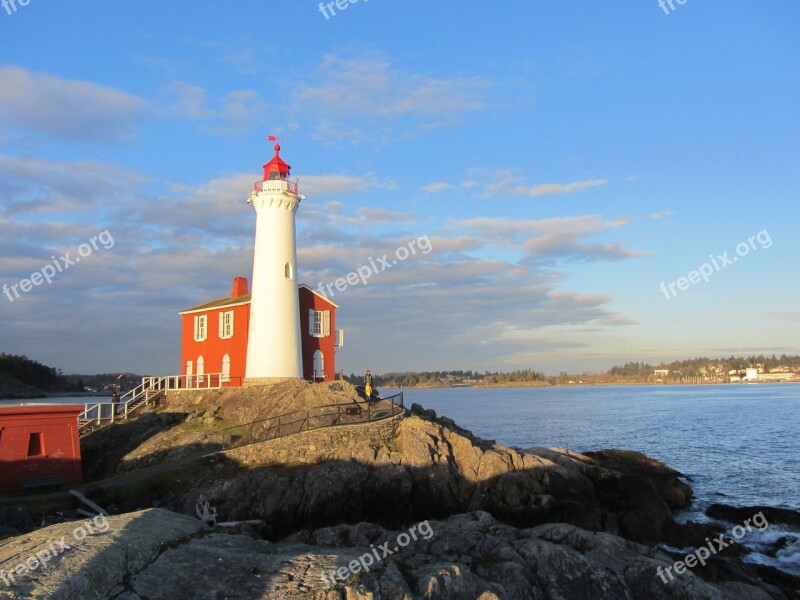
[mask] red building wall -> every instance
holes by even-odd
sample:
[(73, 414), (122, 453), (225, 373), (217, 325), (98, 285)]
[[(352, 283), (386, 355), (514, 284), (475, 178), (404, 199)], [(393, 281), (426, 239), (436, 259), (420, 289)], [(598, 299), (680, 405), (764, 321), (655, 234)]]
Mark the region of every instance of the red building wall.
[[(301, 323), (302, 359), (304, 378), (308, 380), (314, 380), (314, 355), (317, 350), (321, 351), (323, 356), (324, 381), (333, 381), (335, 376), (336, 331), (335, 320), (336, 305), (306, 286), (302, 285), (299, 288), (300, 319)], [(310, 332), (310, 317), (309, 310), (330, 311), (329, 335), (322, 337), (314, 337)], [(323, 381), (318, 375), (315, 381)]]
[[(222, 385), (233, 386), (242, 386), (245, 374), (247, 344), (249, 328), (250, 305), (248, 303), (194, 312), (182, 315), (182, 338), (181, 373), (185, 375), (187, 362), (192, 360), (192, 372), (195, 377), (198, 373), (198, 357), (204, 357), (204, 374), (223, 373), (223, 359), (226, 354), (230, 357), (230, 380)], [(219, 314), (228, 311), (234, 312), (233, 337), (226, 339), (219, 338)], [(194, 316), (207, 315), (208, 330), (205, 341), (194, 341)]]
[(45, 478), (58, 477), (62, 483), (71, 484), (79, 483), (82, 479), (78, 419), (79, 414), (84, 410), (84, 406), (71, 406), (50, 405), (46, 406), (28, 406), (0, 408), (0, 491), (13, 491), (21, 488), (23, 483)]
[[(230, 381), (222, 385), (234, 387), (242, 385), (245, 377), (246, 357), (249, 332), (250, 296), (247, 292), (247, 279), (238, 276), (234, 281), (233, 291), (229, 299), (223, 299), (182, 312), (181, 355), (181, 374), (186, 375), (187, 361), (192, 361), (192, 375), (196, 383), (198, 357), (203, 357), (205, 374), (222, 373), (223, 356), (228, 355), (231, 361)], [(303, 378), (314, 381), (314, 353), (319, 350), (323, 355), (324, 381), (335, 380), (335, 363), (336, 343), (335, 314), (337, 306), (306, 286), (300, 285), (299, 292)], [(318, 311), (329, 311), (329, 336), (315, 337), (309, 334), (309, 313), (312, 309)], [(234, 311), (233, 337), (226, 339), (219, 336), (219, 314), (228, 311)], [(195, 316), (207, 316), (206, 340), (195, 341)], [(316, 377), (316, 381), (322, 381), (323, 377)]]

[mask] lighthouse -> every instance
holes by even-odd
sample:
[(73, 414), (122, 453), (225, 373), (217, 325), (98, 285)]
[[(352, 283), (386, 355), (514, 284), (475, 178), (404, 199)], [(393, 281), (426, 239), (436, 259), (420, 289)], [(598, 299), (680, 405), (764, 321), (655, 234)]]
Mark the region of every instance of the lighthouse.
[(295, 213), (304, 197), (298, 194), (298, 183), (290, 181), (290, 167), (280, 156), (280, 146), (276, 143), (274, 157), (263, 166), (263, 179), (255, 184), (248, 201), (256, 210), (256, 227), (251, 299), (245, 375), (245, 384), (255, 385), (302, 377), (302, 368), (296, 241)]

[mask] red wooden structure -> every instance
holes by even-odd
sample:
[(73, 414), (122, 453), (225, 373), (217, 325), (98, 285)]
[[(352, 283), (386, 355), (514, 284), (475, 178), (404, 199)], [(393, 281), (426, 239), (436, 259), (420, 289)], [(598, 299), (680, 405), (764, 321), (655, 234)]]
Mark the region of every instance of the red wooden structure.
[(37, 486), (79, 483), (82, 479), (78, 421), (78, 416), (85, 408), (79, 405), (49, 405), (41, 406), (0, 407), (0, 491), (10, 491)]

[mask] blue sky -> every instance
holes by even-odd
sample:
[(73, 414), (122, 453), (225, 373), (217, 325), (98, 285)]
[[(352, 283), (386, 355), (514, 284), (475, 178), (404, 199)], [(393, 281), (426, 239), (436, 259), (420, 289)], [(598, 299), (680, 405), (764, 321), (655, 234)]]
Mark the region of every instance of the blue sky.
[[(106, 230), (113, 240), (19, 297), (0, 295), (1, 350), (28, 356), (70, 372), (126, 371), (166, 375), (180, 371), (179, 310), (228, 294), (233, 275), (251, 275), (255, 215), (245, 199), (272, 151), (266, 135), (277, 134), (306, 198), (298, 214), (299, 279), (316, 288), (422, 237), (432, 247), (334, 296), (347, 342), (336, 363), (348, 372), (450, 369), (600, 370), (628, 360), (658, 361), (702, 355), (800, 352), (797, 265), (800, 168), (800, 5), (790, 0), (769, 3), (688, 1), (667, 14), (656, 2), (441, 2), (362, 0), (326, 19), (316, 2), (170, 2), (104, 3), (32, 0), (0, 15), (0, 283), (11, 287)], [(738, 259), (704, 280), (675, 288), (679, 279), (724, 252)], [(676, 291), (667, 299), (662, 282)]]

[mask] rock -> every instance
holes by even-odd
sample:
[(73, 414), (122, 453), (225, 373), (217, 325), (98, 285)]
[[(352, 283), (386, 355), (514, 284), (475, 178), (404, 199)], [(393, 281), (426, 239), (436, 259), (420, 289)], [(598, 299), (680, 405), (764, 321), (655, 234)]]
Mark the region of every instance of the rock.
[(429, 419), (434, 420), (436, 419), (436, 412), (432, 409), (426, 409), (420, 405), (416, 403), (412, 403), (410, 411), (412, 415), (423, 416)]
[(172, 430), (189, 417), (185, 412), (166, 412), (164, 413), (146, 413), (134, 420), (119, 423), (96, 430), (81, 439), (81, 449), (84, 481), (89, 481), (106, 478), (116, 474), (120, 468), (126, 455), (137, 450), (145, 443), (155, 437), (161, 432)]
[(711, 523), (699, 523), (690, 522), (683, 524), (675, 524), (664, 531), (663, 543), (675, 548), (694, 548), (702, 546), (706, 544), (706, 539), (712, 539), (724, 531), (724, 527)]
[[(196, 519), (159, 509), (108, 517), (107, 530), (87, 537), (82, 543), (28, 573), (16, 576), (9, 586), (12, 597), (63, 599), (80, 598), (139, 600), (163, 600), (190, 597), (197, 600), (224, 598), (249, 599), (441, 599), (518, 600), (562, 598), (571, 600), (690, 599), (723, 600), (737, 598), (758, 600), (771, 597), (744, 583), (707, 584), (689, 571), (665, 584), (657, 573), (673, 561), (657, 551), (607, 534), (596, 534), (565, 524), (551, 524), (522, 530), (500, 523), (487, 513), (475, 512), (415, 525), (402, 531), (386, 530), (367, 523), (316, 530), (276, 543), (207, 530)], [(14, 539), (0, 547), (0, 565), (21, 564), (53, 539), (72, 538), (76, 523), (57, 525)]]
[(748, 520), (756, 526), (762, 523), (762, 519), (766, 519), (768, 525), (780, 524), (800, 527), (800, 512), (794, 510), (762, 506), (736, 507), (717, 503), (708, 507), (704, 513), (709, 517), (726, 521), (735, 525), (742, 525)]
[(27, 510), (22, 507), (6, 507), (0, 506), (0, 539), (28, 532), (34, 529), (34, 524)]
[[(89, 533), (82, 542), (76, 542), (76, 531), (86, 531), (87, 520), (58, 524), (6, 541), (0, 548), (0, 563), (5, 571), (15, 597), (58, 600), (76, 598), (109, 598), (124, 591), (126, 578), (144, 569), (159, 557), (167, 545), (186, 541), (204, 528), (198, 520), (159, 509), (153, 509), (109, 518), (105, 527), (95, 527), (95, 533)], [(53, 548), (60, 553), (47, 559), (44, 552)], [(69, 548), (53, 544), (53, 540), (62, 540)], [(38, 552), (45, 564), (35, 563)]]

